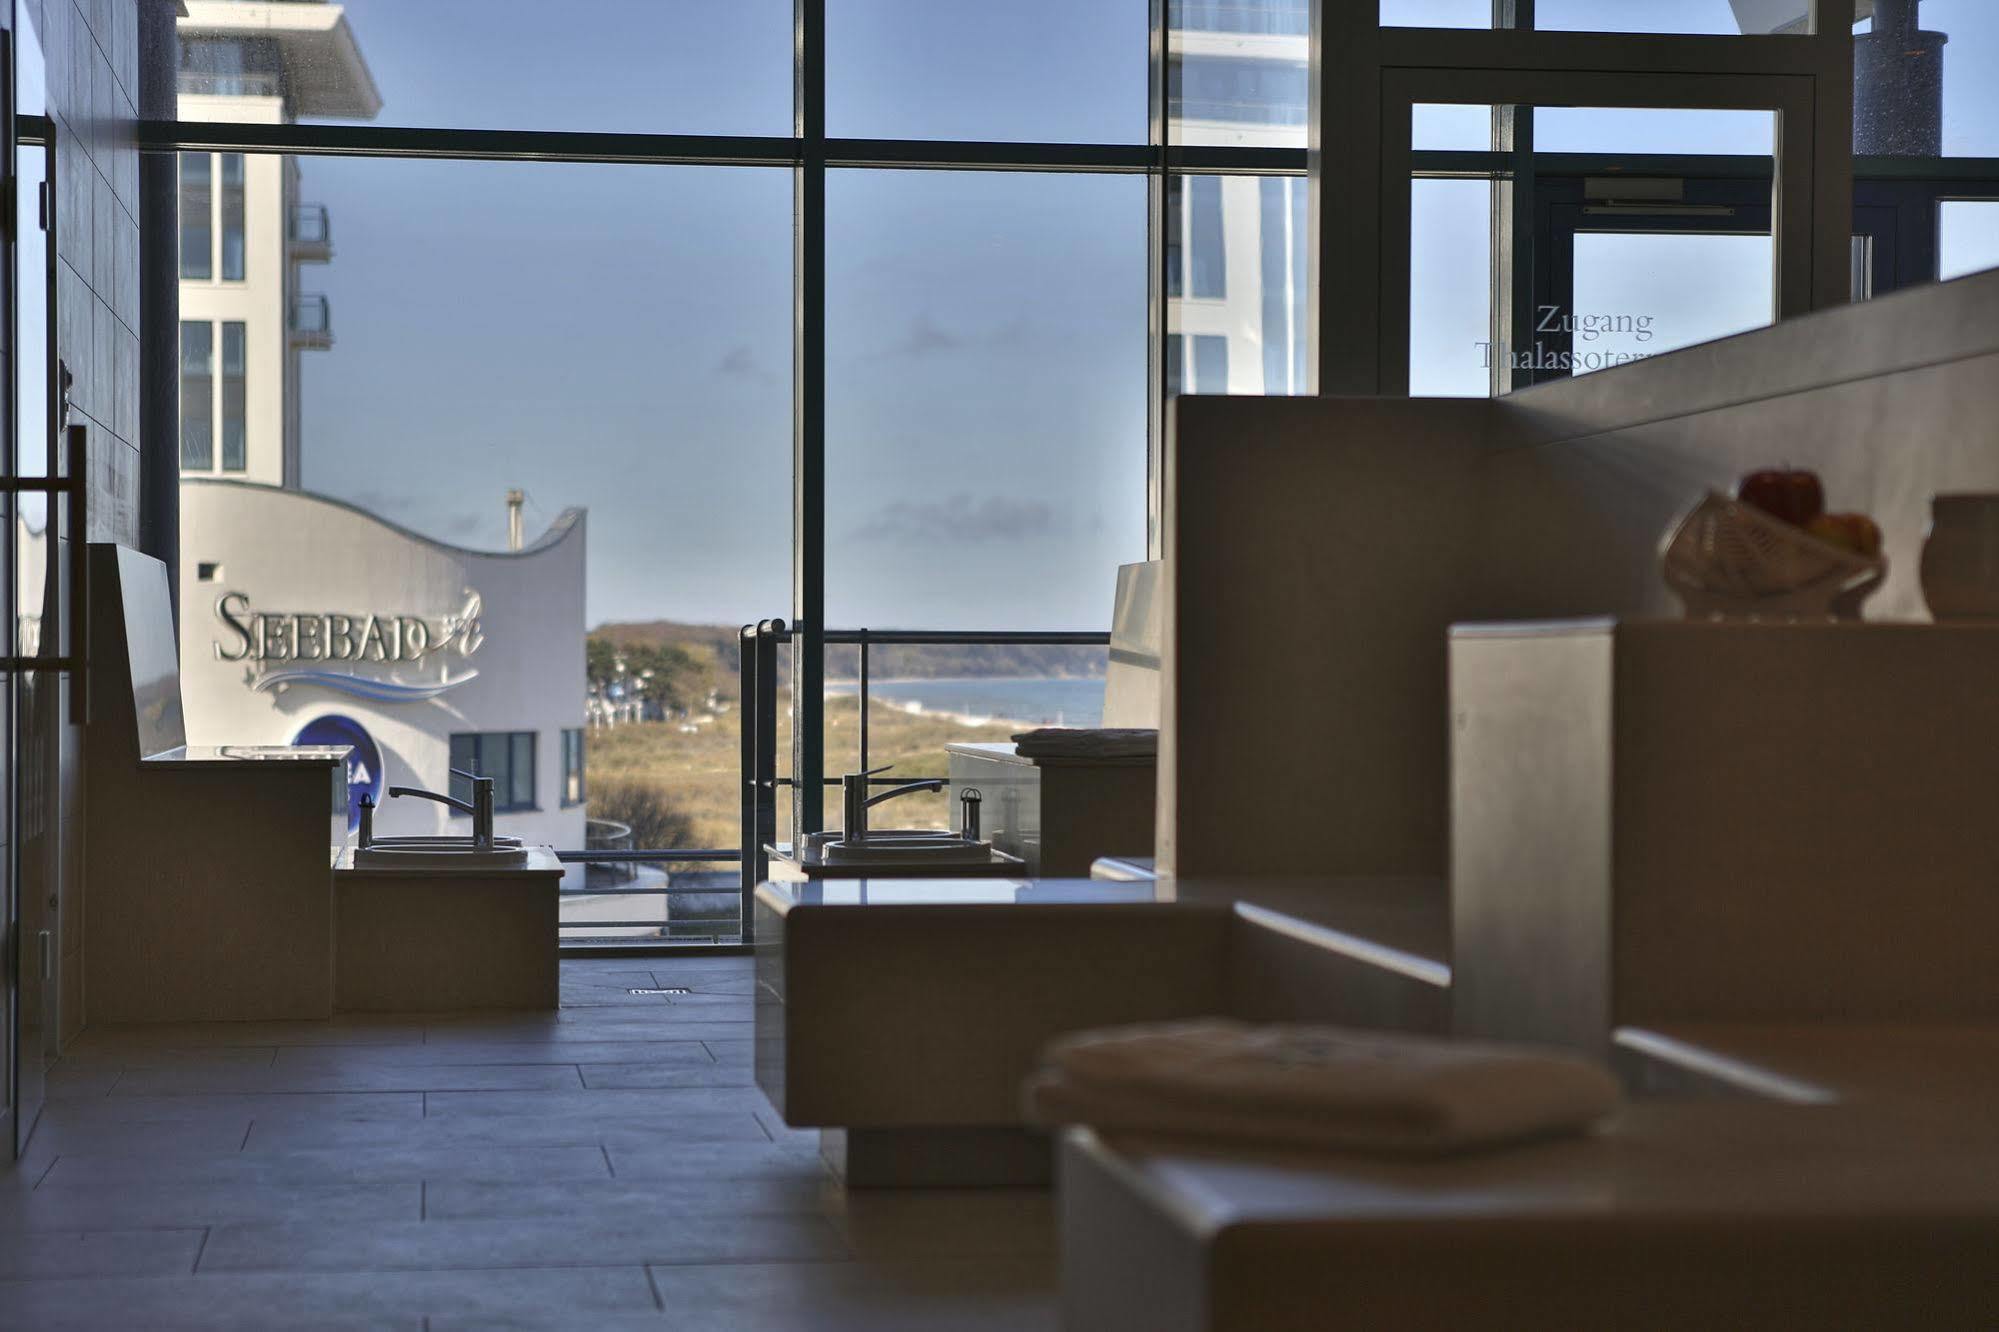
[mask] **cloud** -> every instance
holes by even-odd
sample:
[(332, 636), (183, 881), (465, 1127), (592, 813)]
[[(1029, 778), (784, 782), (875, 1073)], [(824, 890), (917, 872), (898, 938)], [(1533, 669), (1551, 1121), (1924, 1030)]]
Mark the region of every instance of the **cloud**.
[(914, 357), (920, 357), (955, 350), (965, 345), (963, 338), (938, 324), (928, 313), (921, 313), (913, 320), (908, 332), (892, 349), (897, 353)]
[(968, 495), (959, 494), (942, 501), (898, 501), (885, 506), (853, 533), (855, 539), (919, 544), (980, 543), (992, 541), (1012, 541), (1060, 535), (1066, 528), (1046, 503), (990, 497), (975, 504)]
[(716, 366), (716, 373), (728, 377), (748, 378), (758, 380), (767, 380), (771, 377), (760, 365), (754, 350), (749, 344), (739, 344), (726, 352)]
[(454, 537), (462, 538), (474, 535), (486, 528), (487, 520), (476, 514), (460, 513), (449, 518), (446, 524), (447, 531)]
[(416, 501), (413, 496), (406, 494), (397, 494), (377, 489), (367, 489), (352, 494), (347, 497), (351, 503), (372, 513), (383, 514), (407, 511), (413, 507)]

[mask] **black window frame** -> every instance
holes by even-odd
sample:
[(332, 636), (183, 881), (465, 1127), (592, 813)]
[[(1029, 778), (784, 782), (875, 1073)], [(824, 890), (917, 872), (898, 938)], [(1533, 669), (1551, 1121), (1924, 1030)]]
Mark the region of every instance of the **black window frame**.
[(585, 727), (562, 728), (560, 732), (563, 764), (559, 803), (562, 808), (572, 808), (587, 804), (587, 747), (585, 743)]
[[(502, 731), (454, 731), (449, 735), (449, 795), (468, 804), (472, 801), (472, 781), (456, 774), (461, 770), (495, 778), (494, 813), (536, 812), (541, 808), (538, 799), (539, 733), (530, 729)], [(492, 771), (499, 764), (488, 752), (490, 746), (504, 755), (505, 773)], [(526, 752), (526, 781), (520, 781), (519, 760), (523, 747)], [(461, 749), (462, 742), (472, 742), (469, 755)]]

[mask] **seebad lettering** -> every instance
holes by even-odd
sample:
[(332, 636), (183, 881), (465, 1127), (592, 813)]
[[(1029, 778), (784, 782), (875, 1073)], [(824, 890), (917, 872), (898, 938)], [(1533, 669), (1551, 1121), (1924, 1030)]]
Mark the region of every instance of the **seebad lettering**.
[(419, 662), (439, 651), (452, 649), (467, 658), (483, 644), (481, 596), (471, 591), (458, 612), (433, 618), (405, 615), (355, 615), (336, 612), (278, 612), (254, 610), (246, 593), (228, 592), (218, 598), (215, 609), (227, 641), (217, 640), (213, 646), (218, 659), (229, 662), (325, 661), (399, 663)]

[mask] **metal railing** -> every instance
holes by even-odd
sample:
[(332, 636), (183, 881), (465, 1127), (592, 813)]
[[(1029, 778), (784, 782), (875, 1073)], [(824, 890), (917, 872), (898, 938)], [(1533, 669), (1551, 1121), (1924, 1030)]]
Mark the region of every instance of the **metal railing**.
[[(776, 842), (778, 790), (794, 785), (792, 778), (777, 773), (779, 648), (792, 642), (792, 632), (782, 620), (773, 619), (742, 627), (739, 642), (742, 721), (741, 882), (744, 942), (753, 942), (751, 915), (755, 888), (768, 874), (768, 847)], [(952, 631), (852, 629), (827, 631), (822, 638), (826, 646), (854, 646), (857, 650), (857, 717), (856, 772), (871, 768), (869, 734), (871, 650), (882, 646), (1043, 646), (1108, 647), (1108, 632)], [(914, 779), (907, 775), (869, 779), (873, 785), (897, 785)], [(839, 785), (839, 777), (824, 777), (826, 786)]]
[(311, 250), (331, 249), (330, 212), (324, 203), (296, 203), (291, 207), (287, 221), (287, 239), (294, 247)]
[[(677, 923), (683, 930), (680, 941), (753, 944), (754, 888), (769, 875), (768, 849), (777, 840), (779, 792), (794, 783), (778, 772), (780, 649), (792, 643), (792, 632), (781, 619), (743, 626), (739, 634), (741, 843), (737, 848), (633, 849), (601, 819), (606, 835), (593, 837), (594, 847), (556, 852), (561, 862), (614, 870), (618, 867), (736, 864), (734, 917), (706, 914), (676, 923), (669, 909), (664, 919), (625, 919), (564, 922), (564, 931), (595, 929), (617, 930), (659, 927), (670, 940)], [(825, 644), (856, 648), (856, 696), (859, 715), (856, 748), (857, 771), (870, 767), (869, 707), (874, 649), (885, 647), (1031, 646), (1108, 647), (1109, 633), (891, 630), (828, 630)], [(667, 901), (716, 898), (725, 892), (716, 882), (646, 885), (627, 878), (593, 887), (586, 876), (585, 887), (561, 889), (563, 900), (657, 895)], [(872, 778), (877, 785), (894, 785), (911, 779), (906, 776)], [(703, 930), (710, 925), (734, 924), (734, 929)], [(838, 777), (823, 780), (836, 786)]]
[[(670, 908), (674, 899), (714, 898), (726, 894), (734, 897), (733, 886), (693, 883), (675, 884), (670, 877), (661, 886), (649, 887), (633, 883), (608, 887), (589, 887), (588, 869), (595, 866), (636, 868), (643, 865), (733, 864), (740, 854), (733, 848), (715, 849), (685, 848), (648, 850), (588, 848), (581, 850), (559, 850), (555, 853), (561, 863), (586, 866), (585, 888), (560, 888), (558, 898), (564, 901), (622, 897), (660, 897), (669, 908), (659, 919), (617, 919), (558, 922), (560, 931), (658, 929), (662, 939), (675, 940), (675, 926), (682, 927), (680, 941), (722, 944), (747, 941), (745, 917), (705, 914), (676, 921)], [(728, 923), (734, 928), (709, 930), (701, 927)]]
[(324, 294), (301, 294), (295, 296), (289, 311), (288, 326), (290, 337), (294, 345), (313, 347), (331, 347), (333, 340), (330, 313), (330, 302)]

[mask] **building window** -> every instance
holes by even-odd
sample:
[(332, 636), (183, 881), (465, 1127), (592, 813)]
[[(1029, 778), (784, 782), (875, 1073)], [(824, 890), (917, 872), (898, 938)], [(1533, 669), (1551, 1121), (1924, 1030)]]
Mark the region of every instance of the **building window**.
[(1193, 364), (1194, 370), (1189, 392), (1208, 394), (1223, 394), (1228, 391), (1229, 369), (1229, 347), (1227, 337), (1216, 335), (1198, 335), (1192, 338)]
[(222, 340), (222, 447), (221, 468), (229, 472), (243, 472), (247, 465), (247, 418), (246, 325), (238, 320), (221, 324)]
[(580, 727), (562, 730), (563, 756), (563, 806), (581, 805), (586, 800), (584, 734)]
[(212, 210), (211, 155), (206, 153), (182, 153), (179, 159), (179, 214), (181, 251), (180, 276), (184, 279), (210, 279), (212, 274), (213, 219)]
[(202, 320), (181, 323), (180, 422), (180, 459), (183, 470), (209, 471), (214, 464), (213, 395), (213, 325)]
[(246, 241), (245, 236), (245, 159), (242, 153), (225, 153), (220, 155), (221, 277), (229, 281), (242, 281), (245, 277)]
[(1192, 297), (1200, 299), (1221, 299), (1226, 297), (1227, 279), (1221, 179), (1215, 175), (1188, 177), (1189, 209), (1187, 247), (1189, 262), (1188, 292)]
[[(454, 733), (450, 738), (450, 765), (453, 769), (494, 779), (494, 810), (501, 812), (537, 809), (535, 794), (536, 732)], [(472, 802), (472, 782), (453, 773), (450, 780), (450, 794), (456, 799)]]

